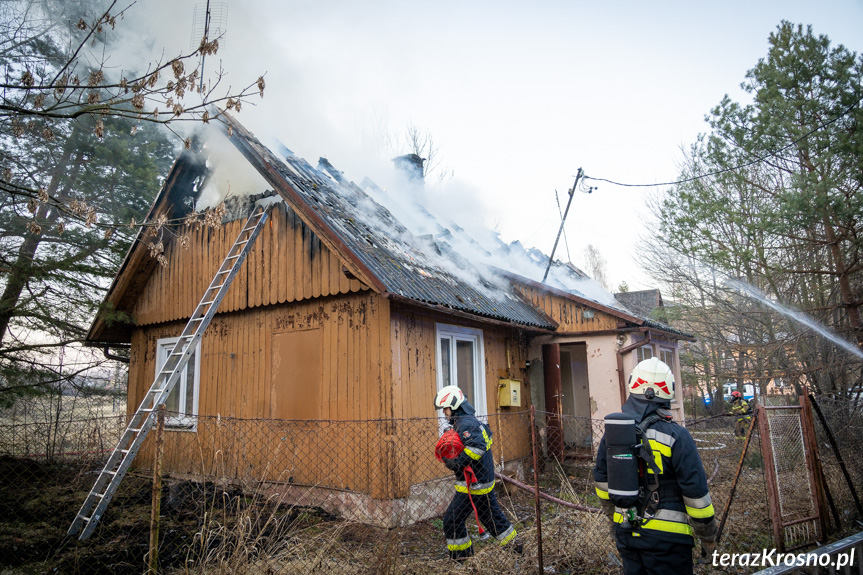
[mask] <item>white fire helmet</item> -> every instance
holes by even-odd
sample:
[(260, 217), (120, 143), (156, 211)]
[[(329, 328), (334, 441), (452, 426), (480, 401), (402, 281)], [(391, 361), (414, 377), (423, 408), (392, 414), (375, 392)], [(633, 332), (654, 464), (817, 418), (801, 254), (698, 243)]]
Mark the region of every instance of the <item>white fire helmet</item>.
[(655, 356), (639, 363), (633, 370), (629, 379), (629, 393), (644, 395), (646, 399), (658, 398), (662, 400), (671, 400), (674, 396), (674, 376), (670, 367)]
[(458, 386), (450, 385), (451, 386), (446, 386), (439, 390), (435, 396), (434, 403), (436, 409), (442, 409), (448, 407), (455, 411), (465, 400), (464, 394)]

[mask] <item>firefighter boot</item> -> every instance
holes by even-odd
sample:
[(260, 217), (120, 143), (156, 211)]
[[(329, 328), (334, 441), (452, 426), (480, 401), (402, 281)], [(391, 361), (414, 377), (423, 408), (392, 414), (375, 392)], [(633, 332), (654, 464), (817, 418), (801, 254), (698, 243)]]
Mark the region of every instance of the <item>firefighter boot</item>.
[(519, 556), (523, 554), (523, 545), (517, 537), (503, 546), (503, 548), (507, 551)]

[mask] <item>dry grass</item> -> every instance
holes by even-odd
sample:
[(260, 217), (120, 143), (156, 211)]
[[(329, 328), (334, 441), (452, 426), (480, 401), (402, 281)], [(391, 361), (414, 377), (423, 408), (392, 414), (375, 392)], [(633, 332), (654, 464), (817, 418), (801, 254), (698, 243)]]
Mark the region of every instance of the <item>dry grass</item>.
[[(421, 573), (511, 575), (535, 572), (538, 563), (533, 495), (507, 487), (500, 493), (500, 503), (517, 528), (525, 553), (520, 557), (498, 547), (494, 538), (475, 543), (476, 556), (460, 567), (448, 560), (439, 518), (388, 529), (338, 519), (316, 506), (330, 501), (296, 494), (316, 491), (312, 486), (290, 486), (291, 501), (273, 494), (273, 486), (259, 483), (271, 470), (240, 473), (225, 453), (256, 446), (253, 433), (238, 434), (240, 442), (213, 445), (210, 481), (174, 481), (163, 493), (160, 561), (163, 573), (204, 575), (209, 574), (330, 573), (350, 575), (412, 575)], [(0, 571), (85, 573), (129, 572), (143, 568), (149, 528), (150, 476), (128, 475), (93, 538), (80, 544), (63, 536), (92, 483), (97, 461), (67, 458), (52, 463), (43, 457), (6, 457), (0, 465), (0, 541), (5, 533), (17, 548), (0, 549)], [(543, 564), (557, 574), (620, 572), (608, 521), (604, 516), (576, 511), (542, 501)], [(741, 552), (773, 547), (764, 489), (763, 464), (754, 443), (745, 463), (719, 551)], [(717, 514), (721, 514), (737, 469), (742, 443), (720, 427), (697, 432), (706, 468)], [(591, 461), (567, 460), (565, 470), (548, 468), (541, 478), (541, 490), (568, 501), (597, 507), (590, 476)], [(63, 439), (54, 443), (64, 450), (86, 450), (101, 445), (114, 446), (100, 420), (85, 420), (88, 427), (68, 431), (77, 443)], [(20, 441), (29, 430), (23, 445), (42, 446), (50, 436), (36, 424), (8, 426)], [(828, 452), (824, 462), (837, 503), (849, 498)], [(415, 505), (422, 505), (451, 497), (450, 487), (443, 487)], [(326, 507), (330, 513), (352, 503), (344, 491), (331, 490), (340, 505)], [(186, 457), (205, 457), (191, 448)], [(696, 573), (714, 572), (707, 566), (699, 566)], [(291, 485), (291, 472), (286, 475), (281, 486)], [(0, 454), (6, 444), (0, 436)]]

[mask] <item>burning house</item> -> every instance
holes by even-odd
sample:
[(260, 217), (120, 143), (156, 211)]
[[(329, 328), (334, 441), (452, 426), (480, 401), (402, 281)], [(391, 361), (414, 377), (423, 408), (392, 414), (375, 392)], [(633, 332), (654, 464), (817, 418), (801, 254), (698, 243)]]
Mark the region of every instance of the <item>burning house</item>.
[[(332, 473), (326, 476), (294, 464), (280, 468), (222, 446), (221, 457), (231, 457), (235, 469), (256, 469), (272, 483), (286, 482), (343, 492), (341, 512), (358, 505), (376, 509), (379, 524), (390, 525), (404, 500), (423, 496), (422, 486), (448, 474), (436, 461), (409, 469), (398, 464), (399, 438), (408, 419), (433, 417), (432, 400), (436, 390), (447, 384), (459, 384), (481, 415), (492, 416), (522, 410), (532, 404), (542, 411), (597, 419), (619, 409), (626, 396), (624, 377), (639, 360), (658, 355), (680, 376), (677, 342), (691, 337), (628, 309), (573, 266), (555, 262), (545, 284), (514, 270), (535, 269), (540, 278), (548, 258), (498, 240), (480, 242), (455, 225), (436, 221), (425, 235), (408, 230), (387, 208), (371, 181), (357, 186), (323, 158), (315, 168), (286, 149), (278, 157), (233, 118), (227, 118), (228, 129), (222, 135), (260, 177), (249, 189), (235, 189), (214, 226), (200, 226), (193, 214), (216, 167), (203, 160), (200, 152), (184, 151), (171, 169), (147, 219), (165, 222), (157, 237), (143, 229), (127, 255), (104, 301), (113, 314), (99, 314), (89, 331), (88, 342), (100, 346), (130, 345), (128, 413), (136, 411), (254, 206), (264, 206), (270, 215), (167, 402), (165, 471), (178, 477), (205, 478), (209, 471), (195, 459), (183, 451), (189, 437), (213, 431), (197, 426), (199, 416), (271, 420), (268, 432), (255, 438), (272, 454), (314, 422), (367, 421), (366, 431), (303, 435), (304, 449), (314, 449)], [(597, 440), (588, 424), (583, 429), (557, 428), (551, 420), (547, 446), (549, 454), (563, 459), (570, 450), (590, 449)], [(495, 456), (511, 462), (529, 453), (529, 446), (508, 441)], [(341, 442), (367, 464), (344, 469), (333, 441)], [(422, 171), (421, 159), (401, 157), (399, 161)], [(467, 245), (480, 246), (483, 256), (467, 255)], [(133, 322), (111, 321), (118, 311), (131, 317)], [(439, 512), (430, 504), (427, 517)]]

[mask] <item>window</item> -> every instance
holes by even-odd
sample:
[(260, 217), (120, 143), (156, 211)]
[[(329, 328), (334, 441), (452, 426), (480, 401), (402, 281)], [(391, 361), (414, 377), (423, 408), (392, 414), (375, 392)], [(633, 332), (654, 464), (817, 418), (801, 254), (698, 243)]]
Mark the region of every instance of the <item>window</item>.
[(450, 385), (457, 385), (463, 392), (468, 400), (476, 409), (478, 415), (487, 415), (487, 405), (484, 366), (484, 350), (482, 332), (479, 330), (442, 324), (437, 324), (437, 389)]
[(674, 351), (670, 349), (660, 348), (659, 356), (660, 360), (669, 366), (673, 372), (674, 368)]
[[(195, 430), (198, 408), (199, 376), (200, 370), (200, 344), (198, 344), (192, 354), (186, 367), (180, 375), (166, 401), (166, 426)], [(157, 340), (156, 373), (160, 372), (168, 356), (179, 338), (167, 338)]]
[(653, 351), (652, 346), (648, 345), (640, 347), (636, 350), (637, 358), (637, 364), (645, 360), (649, 359), (653, 357)]

